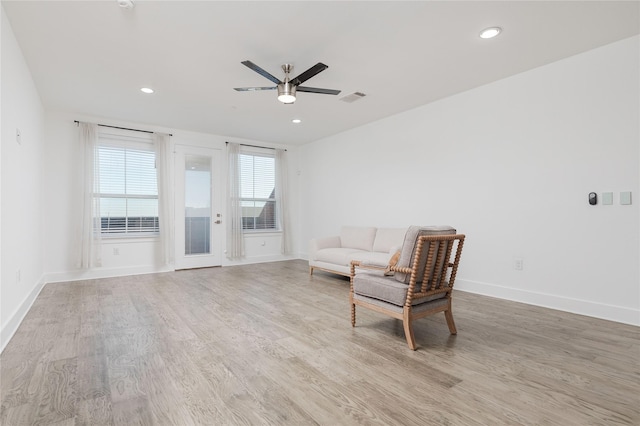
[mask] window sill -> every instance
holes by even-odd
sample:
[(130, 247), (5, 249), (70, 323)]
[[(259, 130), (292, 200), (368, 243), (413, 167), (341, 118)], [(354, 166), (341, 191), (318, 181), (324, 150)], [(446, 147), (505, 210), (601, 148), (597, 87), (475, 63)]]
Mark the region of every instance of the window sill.
[(248, 238), (255, 237), (274, 236), (280, 236), (282, 235), (282, 231), (278, 230), (252, 230), (248, 231), (244, 231), (243, 234), (246, 237), (250, 237)]
[(159, 241), (159, 235), (145, 235), (141, 236), (102, 236), (102, 244), (111, 244), (134, 243), (154, 243)]

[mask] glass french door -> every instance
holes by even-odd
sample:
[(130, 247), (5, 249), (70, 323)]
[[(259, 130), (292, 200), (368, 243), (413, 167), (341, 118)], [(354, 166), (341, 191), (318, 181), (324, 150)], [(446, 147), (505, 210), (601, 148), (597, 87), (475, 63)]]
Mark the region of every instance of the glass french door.
[(214, 149), (176, 145), (175, 166), (175, 214), (176, 226), (175, 235), (176, 245), (175, 249), (176, 269), (184, 269), (208, 267), (221, 265), (221, 233), (222, 219), (220, 209), (220, 169), (219, 165), (220, 151)]

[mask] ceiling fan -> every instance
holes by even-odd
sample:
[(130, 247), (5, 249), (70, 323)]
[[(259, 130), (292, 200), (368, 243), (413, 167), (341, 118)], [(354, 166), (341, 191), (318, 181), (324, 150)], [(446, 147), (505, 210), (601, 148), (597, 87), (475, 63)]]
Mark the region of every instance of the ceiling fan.
[(310, 68), (294, 78), (289, 78), (289, 74), (293, 69), (293, 65), (289, 64), (281, 65), (285, 75), (284, 81), (280, 80), (263, 69), (250, 61), (246, 60), (241, 63), (269, 80), (276, 84), (276, 86), (262, 87), (251, 87), (233, 88), (237, 91), (250, 91), (273, 90), (277, 89), (278, 93), (278, 100), (286, 104), (291, 104), (295, 102), (296, 98), (296, 92), (305, 92), (323, 94), (336, 95), (340, 93), (340, 90), (316, 88), (299, 85), (328, 68), (328, 66), (320, 62)]

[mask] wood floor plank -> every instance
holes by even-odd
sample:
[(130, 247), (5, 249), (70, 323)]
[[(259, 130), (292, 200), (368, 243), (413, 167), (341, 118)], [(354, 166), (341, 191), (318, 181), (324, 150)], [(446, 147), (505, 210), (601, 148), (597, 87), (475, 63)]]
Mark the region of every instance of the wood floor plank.
[(79, 400), (77, 407), (77, 416), (75, 420), (75, 425), (80, 426), (108, 426), (114, 423), (113, 418), (111, 400), (110, 395), (106, 395), (95, 398)]
[(44, 425), (314, 425), (373, 424), (396, 425), (640, 425), (640, 328), (553, 310), (456, 291), (453, 306), (458, 335), (450, 335), (443, 315), (425, 318), (414, 323), (418, 351), (408, 350), (401, 322), (359, 307), (355, 329), (351, 327), (348, 299), (349, 279), (319, 271), (309, 278), (306, 261), (289, 261), (46, 285), (0, 357), (0, 422), (3, 426)]
[(142, 396), (133, 398), (121, 400), (112, 404), (113, 426), (152, 426), (156, 424), (148, 399)]
[(77, 400), (76, 395), (76, 384), (77, 358), (70, 358), (48, 362), (46, 368), (42, 373), (44, 378), (38, 391), (38, 408), (35, 417), (34, 424), (47, 424), (66, 421), (75, 417)]

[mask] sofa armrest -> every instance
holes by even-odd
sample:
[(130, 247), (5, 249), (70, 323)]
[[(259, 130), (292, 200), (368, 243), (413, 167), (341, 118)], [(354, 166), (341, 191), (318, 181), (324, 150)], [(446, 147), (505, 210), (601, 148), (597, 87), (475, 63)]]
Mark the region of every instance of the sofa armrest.
[(310, 240), (309, 245), (309, 259), (316, 260), (316, 254), (319, 250), (327, 248), (341, 248), (341, 240), (339, 236), (330, 236), (332, 237), (315, 238)]

